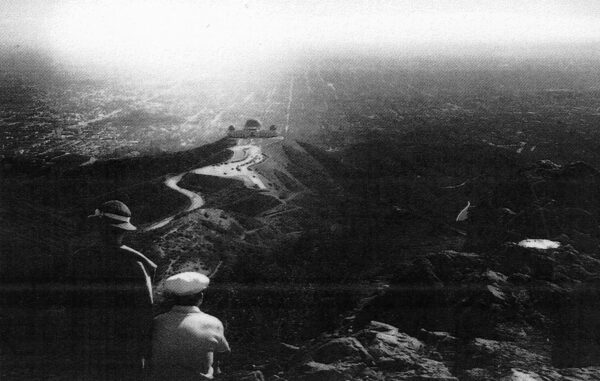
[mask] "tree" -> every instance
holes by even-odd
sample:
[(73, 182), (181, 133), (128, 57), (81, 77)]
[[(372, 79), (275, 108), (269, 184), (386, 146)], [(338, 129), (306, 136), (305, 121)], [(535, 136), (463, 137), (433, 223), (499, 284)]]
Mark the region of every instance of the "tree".
[(274, 125), (271, 125), (269, 128), (270, 131), (276, 131), (277, 129), (278, 128)]

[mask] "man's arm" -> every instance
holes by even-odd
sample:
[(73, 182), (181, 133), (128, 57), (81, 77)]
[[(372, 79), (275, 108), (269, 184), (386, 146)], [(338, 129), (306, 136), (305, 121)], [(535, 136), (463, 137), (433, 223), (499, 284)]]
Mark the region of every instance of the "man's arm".
[(230, 354), (231, 350), (227, 341), (224, 335), (224, 328), (220, 320), (217, 329), (219, 331), (219, 335), (217, 338), (217, 345), (215, 349), (214, 360), (214, 364), (215, 374), (217, 375), (221, 373), (220, 366), (224, 361), (226, 357)]
[(213, 365), (214, 370), (214, 374), (217, 375), (221, 374), (222, 372), (220, 368), (221, 364), (225, 362), (226, 358), (228, 358), (230, 353), (229, 349), (228, 351), (222, 352), (218, 352), (214, 354), (214, 367)]
[[(214, 353), (212, 352), (207, 352), (204, 361), (206, 366), (205, 369), (207, 369), (207, 373), (201, 373), (200, 376), (206, 379), (213, 379), (214, 377), (215, 371), (213, 367), (214, 359)], [(220, 372), (216, 372), (217, 375)]]

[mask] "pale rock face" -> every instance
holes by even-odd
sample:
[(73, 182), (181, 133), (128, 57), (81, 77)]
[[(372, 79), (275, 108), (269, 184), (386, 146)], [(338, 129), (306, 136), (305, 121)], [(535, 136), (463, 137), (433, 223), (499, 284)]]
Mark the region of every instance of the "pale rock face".
[(553, 241), (545, 239), (526, 239), (519, 242), (518, 245), (522, 247), (529, 248), (544, 250), (552, 249), (556, 249), (560, 247), (560, 243), (556, 241)]
[(536, 374), (532, 372), (528, 372), (515, 369), (511, 369), (511, 374), (507, 376), (502, 379), (504, 381), (540, 381), (542, 380), (539, 375)]

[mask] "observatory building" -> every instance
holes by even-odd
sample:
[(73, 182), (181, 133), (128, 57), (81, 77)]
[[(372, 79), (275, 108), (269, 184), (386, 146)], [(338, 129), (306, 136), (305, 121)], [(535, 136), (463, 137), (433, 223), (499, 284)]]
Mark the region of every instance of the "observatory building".
[(254, 119), (248, 119), (245, 123), (242, 130), (236, 130), (233, 125), (229, 126), (228, 131), (228, 136), (232, 138), (270, 138), (278, 136), (278, 133), (275, 125), (271, 125), (271, 127), (267, 130), (263, 129), (261, 124), (258, 120)]
[(244, 127), (244, 131), (247, 131), (251, 133), (255, 133), (261, 129), (261, 127), (262, 127), (260, 122), (254, 119), (248, 119), (245, 124)]

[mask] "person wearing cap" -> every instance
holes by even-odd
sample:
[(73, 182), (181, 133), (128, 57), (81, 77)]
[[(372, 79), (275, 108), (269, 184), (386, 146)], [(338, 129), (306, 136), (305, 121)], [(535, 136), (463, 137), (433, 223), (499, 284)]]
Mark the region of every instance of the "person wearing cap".
[(229, 345), (224, 335), (224, 328), (222, 322), (217, 318), (201, 311), (199, 307), (203, 300), (203, 290), (207, 288), (209, 283), (209, 278), (203, 274), (192, 272), (185, 272), (170, 277), (165, 280), (164, 287), (166, 294), (174, 300), (174, 305), (170, 311), (156, 317), (154, 321), (152, 344), (152, 380), (189, 380), (210, 379), (214, 377), (215, 353), (230, 352)]
[(151, 328), (153, 319), (152, 310), (153, 299), (152, 288), (152, 281), (156, 267), (154, 263), (139, 252), (123, 244), (124, 234), (137, 229), (130, 221), (132, 213), (122, 201), (113, 200), (103, 203), (88, 219), (95, 222), (99, 235), (98, 243), (78, 251), (73, 256), (68, 273), (70, 285), (68, 301), (72, 338), (70, 354), (72, 355), (77, 374), (84, 379), (113, 380), (134, 380), (142, 378), (145, 359), (149, 357)]

